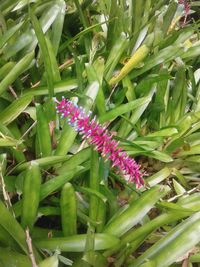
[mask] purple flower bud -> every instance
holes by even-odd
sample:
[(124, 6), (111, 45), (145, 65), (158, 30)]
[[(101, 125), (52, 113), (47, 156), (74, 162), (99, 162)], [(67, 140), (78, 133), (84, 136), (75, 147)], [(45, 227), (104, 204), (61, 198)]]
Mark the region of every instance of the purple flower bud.
[(117, 167), (124, 176), (128, 177), (128, 182), (135, 182), (138, 187), (144, 184), (144, 182), (142, 178), (145, 174), (140, 171), (140, 166), (136, 163), (134, 159), (130, 158), (125, 151), (122, 151), (122, 148), (118, 147), (118, 142), (113, 139), (111, 134), (107, 131), (105, 127), (98, 123), (94, 117), (91, 121), (90, 116), (91, 112), (86, 113), (84, 109), (79, 107), (74, 103), (64, 98), (60, 102), (56, 100), (57, 106), (56, 108), (58, 113), (61, 113), (61, 118), (68, 118), (67, 122), (71, 125), (78, 131), (81, 136), (82, 134), (82, 139), (86, 139), (88, 143), (94, 146), (96, 150), (100, 152), (101, 156), (112, 161), (112, 167)]

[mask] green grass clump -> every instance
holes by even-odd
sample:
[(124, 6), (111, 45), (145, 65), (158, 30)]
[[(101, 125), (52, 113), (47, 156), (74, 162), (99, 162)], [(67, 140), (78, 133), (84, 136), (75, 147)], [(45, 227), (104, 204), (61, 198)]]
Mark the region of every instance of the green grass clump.
[[(190, 1), (190, 9), (188, 14), (187, 5), (174, 0), (102, 1), (79, 1), (49, 0), (45, 1), (3, 0), (0, 4), (0, 267), (45, 267), (50, 266), (54, 267), (70, 265), (76, 267), (104, 267), (108, 266), (145, 267), (190, 266), (200, 266), (200, 194), (199, 190), (200, 134), (200, 79), (199, 56), (200, 52), (199, 29), (199, 1)], [(76, 101), (87, 110), (91, 110), (99, 122), (106, 126), (123, 149), (140, 164), (147, 174), (144, 187), (136, 188), (135, 184), (128, 184), (122, 176), (115, 174), (108, 161), (104, 159), (85, 142), (77, 134), (67, 123), (56, 114), (53, 96), (60, 100), (62, 96)]]

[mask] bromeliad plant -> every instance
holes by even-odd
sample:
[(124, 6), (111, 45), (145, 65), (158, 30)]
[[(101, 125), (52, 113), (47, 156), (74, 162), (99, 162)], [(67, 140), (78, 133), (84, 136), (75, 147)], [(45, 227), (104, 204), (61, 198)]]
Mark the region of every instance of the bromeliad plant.
[[(190, 267), (199, 265), (200, 218), (199, 167), (200, 142), (199, 61), (199, 24), (198, 19), (199, 5), (198, 1), (161, 0), (157, 1), (142, 0), (138, 1), (66, 1), (62, 0), (50, 1), (18, 1), (2, 0), (0, 4), (0, 182), (0, 267), (72, 266), (97, 267), (116, 266), (156, 266), (160, 267), (189, 265)], [(57, 99), (57, 115), (53, 96)], [(149, 175), (144, 178), (144, 186), (142, 176), (145, 171)]]

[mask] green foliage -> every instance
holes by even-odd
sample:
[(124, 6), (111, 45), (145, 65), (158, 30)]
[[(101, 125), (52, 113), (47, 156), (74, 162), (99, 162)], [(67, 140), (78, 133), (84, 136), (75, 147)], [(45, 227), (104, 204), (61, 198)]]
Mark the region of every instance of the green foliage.
[[(0, 4), (0, 260), (0, 267), (23, 267), (33, 266), (30, 249), (31, 244), (37, 266), (82, 266), (86, 267), (127, 266), (200, 266), (200, 194), (199, 189), (200, 135), (200, 60), (199, 21), (195, 19), (199, 14), (199, 1), (190, 1), (190, 13), (186, 19), (185, 7), (174, 0), (132, 0), (128, 1), (120, 0), (97, 1), (85, 0), (68, 1), (60, 0), (50, 1), (2, 0)], [(120, 145), (131, 156), (135, 157), (147, 174), (144, 187), (138, 188), (126, 182), (120, 174), (115, 175), (109, 161), (102, 159), (96, 151), (82, 140), (72, 128), (56, 114), (53, 96), (60, 100), (62, 96), (74, 99), (87, 110), (91, 110), (98, 120), (108, 128)]]

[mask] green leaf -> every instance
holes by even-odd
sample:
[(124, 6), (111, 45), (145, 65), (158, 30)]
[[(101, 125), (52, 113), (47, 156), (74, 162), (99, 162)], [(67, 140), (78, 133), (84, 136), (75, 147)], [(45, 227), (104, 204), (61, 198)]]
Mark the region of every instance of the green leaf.
[(172, 1), (169, 5), (167, 10), (163, 18), (163, 23), (162, 30), (166, 36), (167, 32), (168, 31), (170, 26), (173, 22), (172, 22), (177, 9), (178, 4), (176, 2)]
[(122, 235), (132, 228), (135, 225), (145, 216), (150, 209), (152, 209), (156, 202), (163, 196), (167, 194), (170, 190), (171, 189), (167, 186), (159, 186), (157, 185), (148, 190), (144, 193), (134, 202), (130, 204), (128, 208), (124, 210), (121, 214), (112, 219), (108, 223), (105, 227), (104, 232), (109, 234), (113, 234), (118, 237)]
[(0, 247), (0, 266), (3, 267), (3, 266), (10, 267), (14, 267), (12, 266), (19, 267), (32, 267), (32, 265), (29, 256), (26, 256), (22, 254), (15, 252), (9, 249)]
[(31, 52), (22, 58), (12, 69), (7, 75), (0, 83), (0, 95), (6, 90), (8, 86), (12, 84), (19, 76), (21, 74), (25, 71), (26, 71), (32, 61), (34, 57), (34, 52)]
[(129, 266), (132, 267), (136, 267), (141, 265), (146, 259), (150, 259), (156, 262), (156, 267), (165, 267), (169, 266), (176, 261), (179, 257), (183, 256), (186, 252), (193, 248), (200, 240), (200, 212), (197, 212), (189, 218), (178, 225), (169, 232), (166, 236), (162, 238), (140, 256), (134, 263)]
[(192, 263), (197, 263), (198, 262), (199, 264), (200, 260), (200, 253), (196, 253), (198, 254), (191, 255), (189, 258), (189, 261)]
[(61, 192), (60, 203), (61, 219), (63, 235), (67, 237), (68, 236), (75, 235), (77, 232), (77, 204), (76, 197), (75, 193), (74, 188), (71, 183), (66, 183), (63, 187)]
[(153, 186), (161, 182), (167, 178), (168, 178), (171, 172), (169, 168), (166, 167), (162, 169), (153, 175), (149, 177), (148, 176), (146, 180), (145, 178), (145, 181), (148, 185), (152, 187)]
[(24, 229), (28, 228), (31, 231), (35, 222), (38, 208), (39, 204), (40, 195), (41, 177), (41, 173), (38, 164), (33, 161), (32, 160), (30, 167), (26, 170), (26, 174), (24, 178), (23, 185), (22, 209), (21, 224)]
[(185, 188), (181, 185), (174, 179), (173, 180), (173, 185), (177, 195), (184, 194), (186, 192)]
[[(45, 239), (39, 239), (35, 240), (35, 242), (36, 246), (42, 249), (48, 249), (53, 250), (58, 249), (62, 251), (71, 252), (83, 252), (85, 247), (86, 239), (87, 235), (85, 234), (79, 234), (81, 235), (76, 235), (69, 237)], [(106, 234), (95, 234), (95, 245), (94, 249), (97, 250), (103, 250), (114, 247), (118, 242), (119, 244), (119, 239), (116, 237), (112, 235)]]
[(127, 39), (124, 33), (122, 33), (118, 39), (117, 39), (112, 48), (112, 49), (108, 51), (110, 52), (105, 65), (105, 71), (104, 69), (105, 75), (104, 74), (105, 78), (108, 81), (112, 77), (114, 69), (119, 61), (121, 57), (122, 54), (126, 48), (128, 43)]
[(90, 148), (85, 148), (87, 149), (82, 149), (82, 150), (75, 154), (59, 167), (57, 169), (58, 174), (64, 174), (72, 168), (80, 164), (81, 164), (89, 159), (91, 152), (90, 153)]
[[(60, 81), (62, 82), (55, 83), (55, 93), (61, 93), (71, 91), (77, 88), (77, 81), (74, 79), (69, 79), (65, 80)], [(31, 88), (33, 89), (28, 89), (24, 91), (24, 95), (30, 95), (35, 96), (44, 95), (48, 95), (48, 86), (40, 86), (42, 87)]]
[(9, 39), (22, 27), (23, 23), (24, 22), (19, 22), (19, 23), (11, 28), (7, 31), (6, 32), (1, 38), (0, 41), (0, 49), (4, 46)]
[(19, 224), (12, 215), (9, 211), (4, 205), (2, 201), (0, 201), (0, 211), (1, 215), (0, 224), (14, 239), (22, 250), (24, 252), (28, 255), (28, 251), (25, 236), (25, 234), (23, 230)]
[(56, 254), (52, 256), (47, 258), (41, 262), (39, 263), (39, 267), (51, 267), (49, 266), (54, 267), (58, 267), (59, 262), (58, 258), (58, 254), (57, 256)]
[(2, 123), (6, 125), (9, 124), (19, 116), (26, 108), (30, 103), (32, 100), (32, 96), (28, 95), (26, 96), (24, 96), (16, 100), (5, 109), (4, 110), (0, 115), (0, 123)]
[(132, 71), (132, 72), (130, 75), (131, 79), (132, 79), (142, 74), (156, 66), (160, 64), (164, 61), (167, 62), (175, 58), (183, 53), (183, 51), (180, 47), (179, 45), (171, 45), (161, 50), (157, 53), (152, 55), (152, 56), (147, 58), (145, 61), (144, 67), (141, 68), (137, 70)]
[(49, 126), (47, 119), (47, 117), (41, 105), (39, 105), (36, 107), (37, 121), (37, 137), (38, 139), (40, 156), (43, 157), (47, 157), (51, 155), (51, 138)]
[(38, 40), (42, 55), (47, 75), (47, 81), (49, 93), (50, 98), (51, 97), (53, 97), (54, 93), (54, 85), (53, 72), (51, 64), (51, 60), (49, 51), (47, 43), (47, 40), (46, 40), (40, 24), (37, 18), (34, 14), (30, 8), (30, 13), (31, 21), (33, 25), (34, 30)]
[(11, 146), (12, 147), (16, 147), (18, 143), (18, 141), (13, 139), (9, 137), (3, 137), (5, 138), (0, 138), (0, 147), (7, 147)]
[[(45, 183), (41, 185), (40, 198), (40, 200), (43, 200), (53, 192), (56, 191), (62, 187), (65, 183), (70, 181), (71, 180), (76, 176), (79, 175), (84, 172), (89, 168), (87, 167), (81, 167), (77, 166), (77, 167), (71, 170), (64, 175), (61, 175), (49, 180)], [(19, 216), (21, 213), (21, 207), (22, 203), (23, 202), (19, 201), (13, 206), (14, 211), (16, 216)]]
[[(68, 160), (68, 157), (64, 156), (51, 156), (49, 157), (45, 157), (40, 159), (36, 159), (35, 162), (39, 164), (40, 167), (46, 167), (54, 165), (58, 163), (64, 162), (64, 161)], [(16, 172), (20, 172), (26, 169), (30, 165), (31, 161), (29, 162), (22, 163), (17, 166), (16, 167), (13, 171)]]
[(55, 55), (57, 54), (59, 47), (59, 43), (60, 45), (61, 38), (63, 27), (65, 15), (66, 4), (64, 0), (59, 0), (57, 2), (60, 7), (60, 9), (56, 18), (52, 26), (52, 45), (54, 49)]
[(156, 137), (160, 136), (161, 137), (165, 137), (169, 136), (170, 137), (178, 133), (178, 132), (177, 128), (173, 127), (169, 127), (169, 128), (162, 129), (158, 131), (148, 134), (147, 137)]
[(184, 156), (193, 155), (200, 154), (200, 145), (195, 145), (190, 147), (186, 150), (179, 151), (181, 152), (179, 153), (177, 154), (181, 157)]
[(136, 100), (134, 100), (126, 104), (121, 104), (120, 106), (113, 109), (109, 111), (103, 115), (99, 117), (99, 119), (100, 123), (104, 123), (104, 122), (113, 120), (117, 117), (125, 113), (135, 109), (139, 107), (144, 105), (150, 101), (151, 97), (144, 97)]

